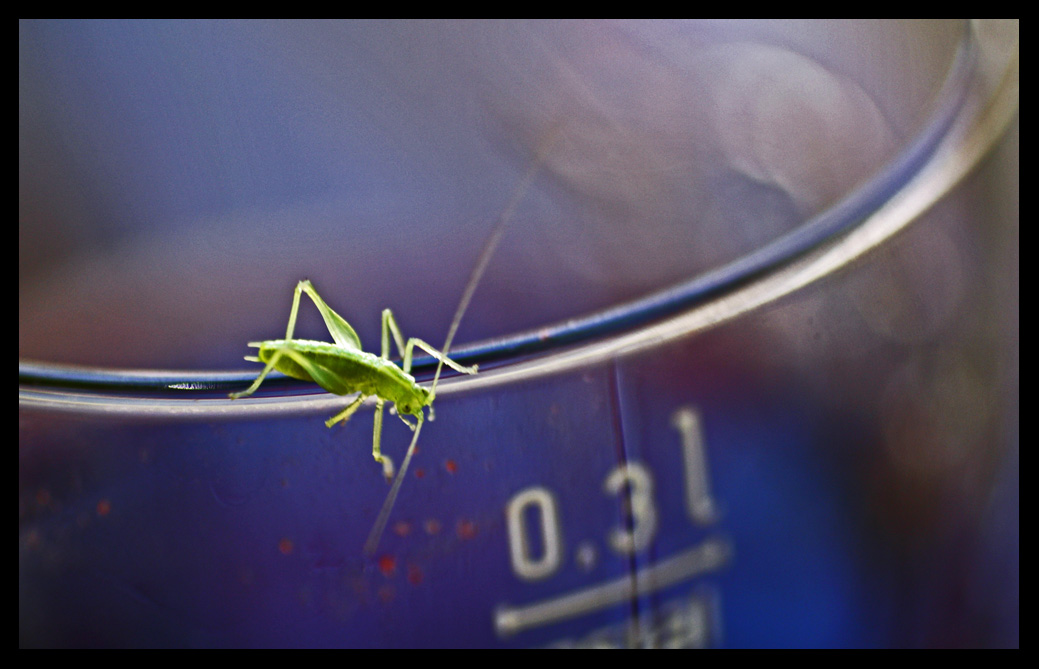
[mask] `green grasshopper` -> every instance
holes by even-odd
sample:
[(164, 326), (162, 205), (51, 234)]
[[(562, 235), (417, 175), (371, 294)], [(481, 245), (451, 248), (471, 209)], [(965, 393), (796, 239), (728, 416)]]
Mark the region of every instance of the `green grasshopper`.
[[(303, 280), (296, 285), (286, 333), (284, 339), (249, 342), (248, 346), (259, 349), (257, 356), (247, 356), (245, 360), (266, 363), (266, 367), (246, 391), (230, 394), (231, 400), (246, 397), (255, 392), (273, 368), (295, 379), (314, 382), (327, 391), (339, 395), (359, 394), (346, 408), (326, 421), (329, 428), (340, 422), (345, 423), (358, 409), (366, 397), (376, 396), (372, 454), (375, 460), (382, 465), (387, 479), (393, 479), (394, 471), (392, 460), (380, 452), (383, 412), (386, 401), (393, 404), (397, 414), (417, 435), (424, 420), (424, 408), (428, 407), (432, 420), (435, 390), (420, 386), (410, 373), (414, 346), (418, 347), (443, 364), (461, 373), (476, 374), (477, 366), (464, 367), (452, 361), (439, 351), (420, 339), (410, 338), (406, 343), (390, 308), (382, 312), (381, 357), (364, 351), (356, 332), (345, 319), (327, 305), (309, 280)], [(335, 343), (296, 339), (293, 335), (302, 293), (309, 296), (319, 311)], [(389, 360), (391, 333), (402, 359), (401, 368)], [(405, 419), (406, 415), (416, 418), (414, 424)]]
[[(394, 477), (393, 461), (381, 452), (381, 436), (384, 405), (391, 402), (398, 416), (413, 430), (413, 436), (405, 457), (365, 545), (365, 554), (372, 555), (377, 547), (412, 457), (424, 422), (424, 409), (429, 408), (429, 419), (433, 421), (433, 404), (437, 383), (444, 365), (464, 374), (476, 374), (477, 366), (461, 366), (447, 357), (456, 331), (486, 267), (523, 195), (529, 187), (550, 147), (559, 135), (561, 126), (557, 126), (548, 136), (517, 186), (486, 243), (465, 287), (441, 352), (416, 337), (405, 340), (390, 309), (383, 310), (382, 318), (381, 356), (363, 351), (359, 338), (348, 322), (326, 304), (308, 279), (297, 283), (284, 339), (251, 342), (247, 345), (260, 349), (257, 356), (246, 356), (247, 360), (267, 364), (251, 386), (244, 391), (230, 394), (231, 400), (246, 397), (255, 392), (269, 373), (275, 369), (290, 377), (314, 382), (327, 391), (339, 395), (359, 394), (345, 409), (326, 421), (327, 427), (349, 420), (369, 395), (376, 398), (373, 439), (373, 456), (382, 466), (387, 480)], [(293, 339), (293, 335), (302, 292), (307, 293), (318, 309), (335, 343)], [(410, 373), (413, 350), (417, 346), (439, 362), (430, 388), (419, 385)], [(389, 360), (391, 334), (402, 359), (400, 368)], [(412, 424), (405, 416), (415, 417)]]
[[(349, 420), (369, 395), (376, 398), (372, 451), (374, 459), (383, 466), (384, 474), (388, 481), (395, 475), (392, 459), (381, 453), (382, 420), (385, 403), (392, 402), (398, 416), (413, 430), (413, 436), (402, 466), (365, 545), (365, 554), (372, 555), (377, 547), (415, 449), (424, 419), (424, 409), (428, 407), (432, 421), (436, 386), (443, 364), (464, 374), (475, 374), (478, 368), (459, 365), (419, 338), (409, 338), (406, 343), (390, 309), (384, 309), (382, 316), (381, 356), (363, 351), (359, 337), (346, 320), (327, 305), (309, 280), (303, 280), (296, 285), (286, 333), (284, 339), (249, 342), (248, 346), (258, 349), (258, 356), (245, 356), (248, 361), (267, 363), (251, 386), (244, 391), (230, 394), (230, 399), (239, 399), (253, 394), (273, 368), (293, 378), (314, 382), (327, 391), (339, 395), (358, 394), (344, 410), (325, 421), (327, 427)], [(309, 296), (318, 309), (333, 339), (333, 343), (292, 338), (302, 293)], [(428, 389), (418, 384), (410, 373), (413, 350), (417, 346), (439, 362), (432, 386)], [(389, 360), (391, 334), (403, 359), (400, 368)], [(463, 309), (460, 309), (445, 345), (446, 351)], [(407, 420), (406, 415), (415, 417), (415, 424)], [(466, 296), (471, 299), (472, 290), (466, 290)]]

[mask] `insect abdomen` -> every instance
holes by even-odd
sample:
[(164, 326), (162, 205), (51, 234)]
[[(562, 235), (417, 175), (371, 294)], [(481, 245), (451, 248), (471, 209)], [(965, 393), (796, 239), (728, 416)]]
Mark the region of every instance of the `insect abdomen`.
[(303, 357), (312, 364), (329, 371), (323, 379), (316, 379), (290, 355), (284, 353), (275, 364), (275, 369), (291, 377), (316, 383), (329, 392), (340, 395), (346, 395), (359, 392), (365, 395), (375, 395), (397, 404), (415, 404), (414, 400), (424, 395), (424, 389), (417, 385), (414, 378), (389, 361), (364, 351), (347, 349), (329, 343), (305, 340), (293, 340), (286, 345), (285, 340), (271, 340), (252, 344), (259, 348), (258, 357), (264, 362), (268, 362), (280, 348), (284, 348)]

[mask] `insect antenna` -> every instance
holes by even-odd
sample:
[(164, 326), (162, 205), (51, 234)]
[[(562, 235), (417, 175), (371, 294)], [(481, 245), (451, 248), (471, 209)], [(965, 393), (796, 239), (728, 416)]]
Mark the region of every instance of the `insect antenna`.
[[(443, 366), (443, 358), (447, 358), (456, 332), (490, 260), (501, 240), (508, 224), (544, 162), (546, 156), (560, 134), (562, 126), (558, 124), (548, 135), (531, 161), (524, 175), (514, 189), (507, 204), (499, 216), (492, 234), (488, 238), (472, 271), (458, 304), (441, 351), (442, 357), (438, 363), (431, 387), (431, 394), (435, 399), (435, 391)], [(421, 419), (417, 424), (410, 444), (404, 459), (365, 544), (364, 551), (367, 556), (372, 556), (377, 548), (412, 458), (423, 423)]]

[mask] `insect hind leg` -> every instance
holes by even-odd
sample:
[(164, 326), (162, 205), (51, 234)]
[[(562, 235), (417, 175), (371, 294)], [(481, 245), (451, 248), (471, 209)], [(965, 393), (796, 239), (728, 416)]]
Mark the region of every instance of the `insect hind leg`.
[[(294, 290), (294, 294), (285, 336), (285, 342), (288, 343), (292, 341), (298, 312), (301, 294), (306, 287), (310, 287), (310, 281), (300, 281)], [(278, 350), (271, 358), (255, 381), (244, 391), (228, 394), (232, 400), (252, 395), (259, 387), (268, 374), (272, 371), (282, 355), (282, 351)], [(246, 360), (253, 359), (253, 356), (247, 356)]]

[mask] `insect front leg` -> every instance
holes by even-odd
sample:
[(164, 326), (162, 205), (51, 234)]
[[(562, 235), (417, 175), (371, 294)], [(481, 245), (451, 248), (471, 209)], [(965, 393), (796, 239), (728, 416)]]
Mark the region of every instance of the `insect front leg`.
[(392, 460), (388, 456), (381, 454), (381, 438), (383, 413), (385, 401), (380, 398), (377, 401), (374, 419), (373, 438), (373, 449), (372, 453), (375, 460), (383, 466), (385, 478), (389, 481), (393, 479), (394, 467)]
[(406, 372), (410, 372), (410, 359), (405, 359), (406, 351), (403, 336), (391, 310), (387, 308), (382, 311), (382, 350), (381, 357), (385, 359), (389, 358), (389, 340), (391, 333), (396, 345), (399, 353), (404, 359), (402, 369)]
[(466, 374), (476, 374), (478, 370), (477, 365), (467, 367), (458, 364), (442, 354), (441, 352), (422, 340), (417, 338), (412, 338), (407, 341), (404, 358), (406, 362), (405, 371), (410, 371), (413, 347), (417, 346), (435, 359), (439, 361), (458, 372)]
[(385, 309), (383, 313), (382, 342), (382, 357), (387, 359), (389, 346), (389, 335), (392, 335), (402, 359), (402, 370), (407, 373), (411, 372), (413, 353), (413, 349), (416, 345), (437, 360), (445, 364), (456, 371), (467, 374), (475, 374), (478, 366), (466, 367), (459, 365), (445, 356), (441, 352), (422, 340), (415, 338), (408, 339), (406, 344), (403, 335), (390, 309)]

